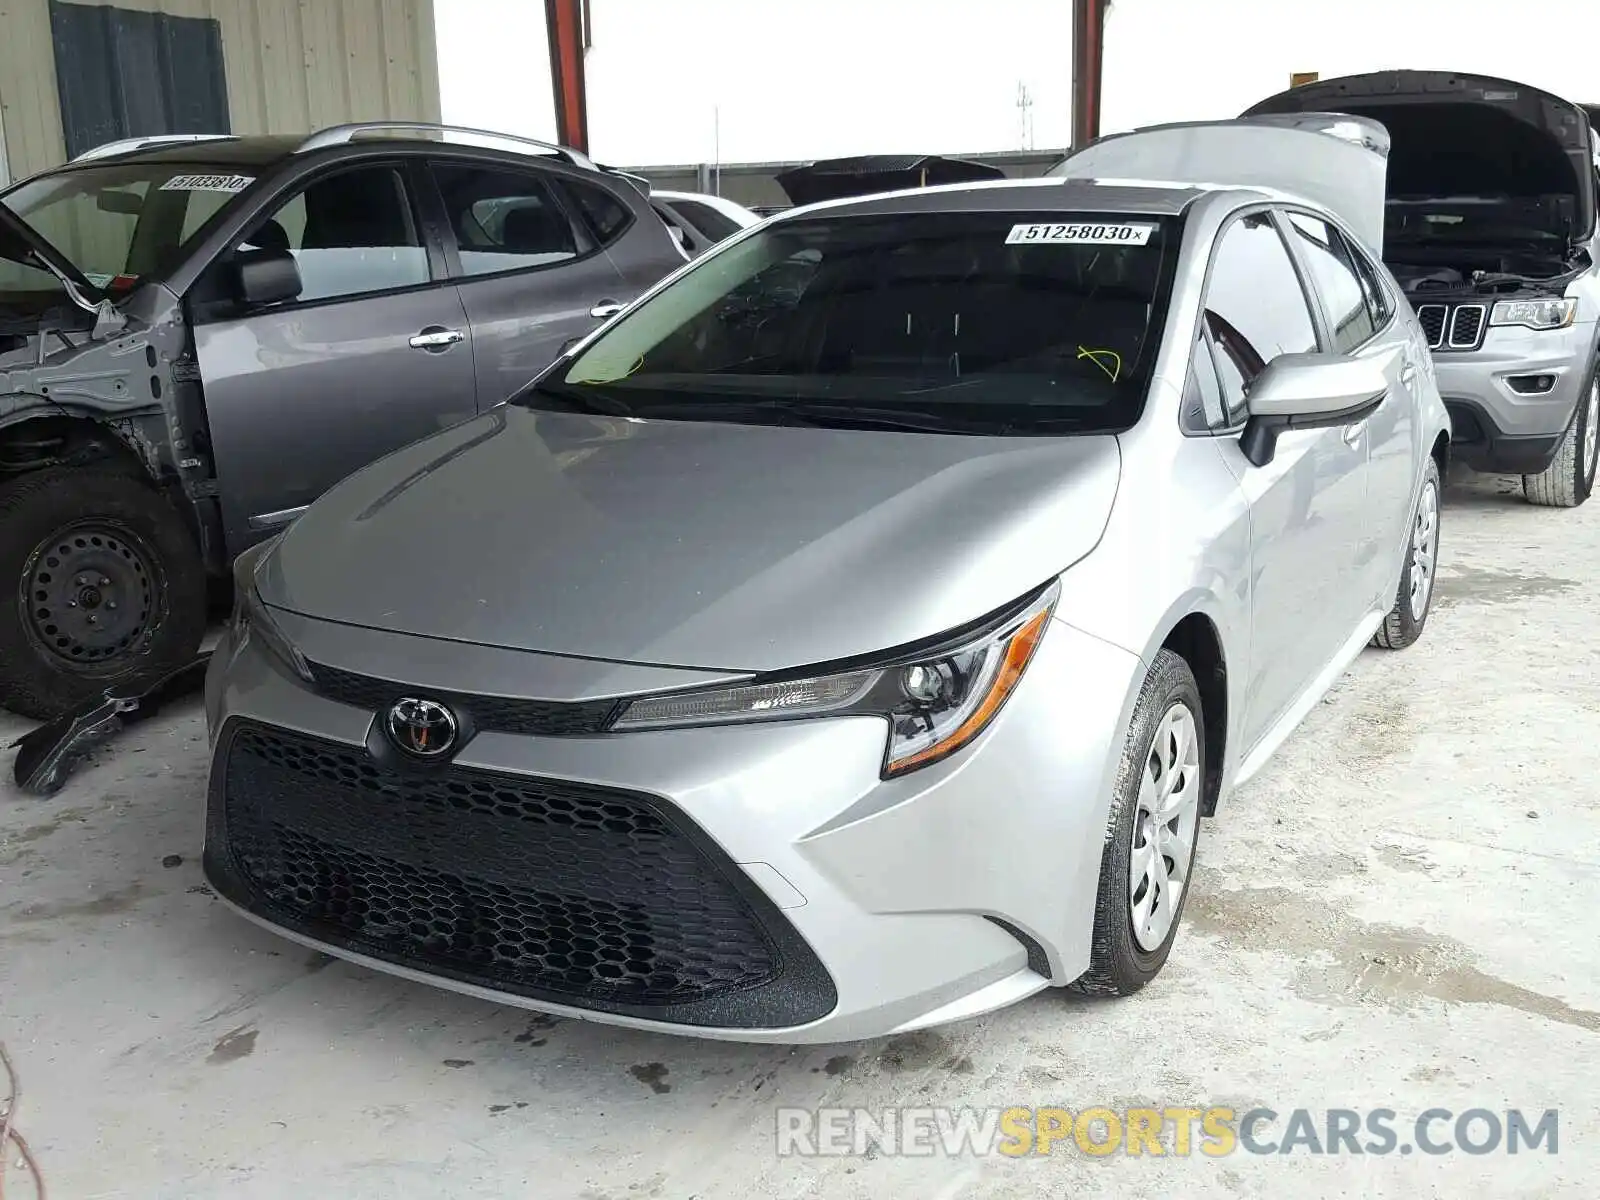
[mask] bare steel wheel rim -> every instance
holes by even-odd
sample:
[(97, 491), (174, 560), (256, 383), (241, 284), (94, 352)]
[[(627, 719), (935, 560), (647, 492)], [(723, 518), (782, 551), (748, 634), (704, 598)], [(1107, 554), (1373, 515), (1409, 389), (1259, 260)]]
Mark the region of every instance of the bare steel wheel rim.
[(1592, 483), (1596, 473), (1597, 464), (1600, 460), (1600, 374), (1597, 374), (1591, 385), (1587, 401), (1585, 427), (1584, 448), (1582, 468), (1585, 480)]
[(94, 521), (67, 526), (36, 546), (23, 567), (18, 599), (28, 637), (44, 654), (78, 674), (97, 674), (113, 671), (126, 656), (140, 652), (159, 618), (159, 575), (151, 553), (139, 536), (113, 523)]
[(1187, 703), (1174, 702), (1162, 717), (1147, 754), (1138, 794), (1130, 859), (1130, 915), (1135, 940), (1144, 951), (1155, 951), (1165, 942), (1173, 926), (1189, 879), (1201, 795), (1200, 748), (1195, 718)]
[(1409, 576), (1409, 607), (1413, 621), (1421, 621), (1428, 608), (1435, 576), (1439, 514), (1438, 492), (1435, 483), (1430, 479), (1425, 482), (1414, 522), (1412, 541), (1412, 558)]

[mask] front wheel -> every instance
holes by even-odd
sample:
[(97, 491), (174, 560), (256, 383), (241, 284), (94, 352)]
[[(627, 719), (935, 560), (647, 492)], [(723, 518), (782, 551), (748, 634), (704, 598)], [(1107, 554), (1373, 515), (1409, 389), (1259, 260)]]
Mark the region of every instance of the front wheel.
[(0, 707), (44, 721), (83, 705), (112, 685), (147, 670), (168, 670), (196, 654), (205, 629), (207, 580), (192, 538), (170, 500), (136, 476), (106, 468), (65, 468), (34, 472), (0, 487)]
[(1522, 479), (1525, 498), (1531, 503), (1541, 506), (1571, 508), (1583, 504), (1592, 494), (1600, 461), (1600, 363), (1590, 373), (1586, 390), (1579, 402), (1555, 458), (1547, 469), (1538, 475), (1524, 475)]
[(1102, 857), (1089, 969), (1073, 985), (1078, 991), (1093, 995), (1126, 996), (1141, 989), (1161, 971), (1173, 945), (1191, 882), (1205, 778), (1204, 716), (1197, 685), (1187, 661), (1170, 651), (1161, 650), (1149, 670), (1136, 703), (1114, 789)]

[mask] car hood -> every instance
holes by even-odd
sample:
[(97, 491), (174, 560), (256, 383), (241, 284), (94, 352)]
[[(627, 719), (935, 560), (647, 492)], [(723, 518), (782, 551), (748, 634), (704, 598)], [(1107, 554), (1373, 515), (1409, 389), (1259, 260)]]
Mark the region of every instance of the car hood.
[(1384, 217), (1387, 136), (1380, 126), (1337, 114), (1314, 114), (1244, 120), (1175, 123), (1148, 127), (1101, 138), (1067, 157), (1048, 172), (1056, 177), (1118, 181), (1162, 180), (1278, 190), (1306, 198), (1336, 214), (1377, 253), (1381, 253)]
[(1093, 549), (1105, 528), (1118, 484), (1121, 454), (1115, 437), (1005, 438), (622, 419), (502, 407), (371, 465), (330, 491), (297, 520), (257, 571), (257, 586), (265, 603), (315, 618), (395, 632), (614, 661), (758, 672), (825, 662), (913, 643), (978, 619), (1052, 578)]
[(1335, 111), (1381, 122), (1391, 137), (1388, 186), (1390, 196), (1423, 199), (1492, 195), (1522, 196), (1561, 195), (1572, 197), (1566, 222), (1571, 240), (1581, 241), (1593, 234), (1596, 210), (1594, 173), (1595, 143), (1588, 115), (1581, 106), (1528, 85), (1492, 77), (1437, 71), (1394, 70), (1325, 80), (1296, 87), (1257, 103), (1245, 115)]

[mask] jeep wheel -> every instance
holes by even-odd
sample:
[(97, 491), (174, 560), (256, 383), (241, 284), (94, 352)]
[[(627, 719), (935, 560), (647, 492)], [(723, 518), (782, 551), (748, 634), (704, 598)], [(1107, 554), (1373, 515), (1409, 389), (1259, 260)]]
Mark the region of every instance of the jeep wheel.
[(207, 584), (194, 542), (176, 510), (165, 497), (136, 477), (104, 468), (40, 470), (0, 487), (0, 705), (26, 717), (50, 719), (83, 704), (117, 682), (141, 671), (178, 666), (197, 651), (205, 629)]
[(1570, 508), (1583, 504), (1592, 493), (1600, 460), (1600, 364), (1591, 370), (1585, 393), (1581, 398), (1554, 461), (1539, 475), (1523, 475), (1524, 498), (1535, 505)]

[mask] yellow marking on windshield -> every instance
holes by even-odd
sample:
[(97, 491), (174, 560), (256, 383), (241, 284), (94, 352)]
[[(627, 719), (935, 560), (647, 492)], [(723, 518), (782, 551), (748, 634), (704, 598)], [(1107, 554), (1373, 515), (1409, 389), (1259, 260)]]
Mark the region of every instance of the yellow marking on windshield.
[[(1077, 359), (1087, 358), (1105, 372), (1113, 383), (1118, 382), (1122, 368), (1122, 357), (1114, 350), (1102, 348), (1087, 348), (1079, 345)], [(1112, 359), (1111, 365), (1106, 365), (1105, 358)]]

